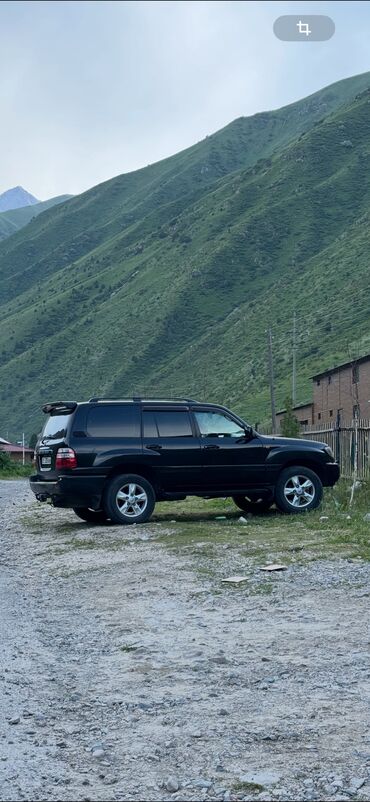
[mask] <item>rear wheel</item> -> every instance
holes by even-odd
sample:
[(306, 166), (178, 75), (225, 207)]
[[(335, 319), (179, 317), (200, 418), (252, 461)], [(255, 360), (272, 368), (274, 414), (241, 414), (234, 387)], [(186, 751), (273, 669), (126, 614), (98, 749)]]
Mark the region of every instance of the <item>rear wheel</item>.
[(104, 497), (104, 508), (107, 516), (115, 523), (123, 524), (144, 523), (149, 519), (154, 509), (155, 503), (155, 495), (153, 487), (147, 480), (140, 476), (128, 474), (113, 478), (106, 489)]
[(317, 508), (322, 500), (323, 490), (322, 482), (317, 474), (310, 469), (300, 466), (292, 466), (282, 471), (277, 481), (275, 491), (275, 497), (277, 506), (284, 512), (295, 513), (306, 512)]
[(242, 495), (237, 495), (232, 497), (235, 504), (240, 510), (254, 514), (258, 514), (266, 512), (272, 505), (274, 501), (267, 499), (261, 498), (254, 500), (250, 499), (248, 496)]
[(104, 510), (95, 510), (88, 508), (73, 508), (73, 510), (78, 517), (83, 520), (90, 523), (103, 523), (107, 521), (107, 516)]

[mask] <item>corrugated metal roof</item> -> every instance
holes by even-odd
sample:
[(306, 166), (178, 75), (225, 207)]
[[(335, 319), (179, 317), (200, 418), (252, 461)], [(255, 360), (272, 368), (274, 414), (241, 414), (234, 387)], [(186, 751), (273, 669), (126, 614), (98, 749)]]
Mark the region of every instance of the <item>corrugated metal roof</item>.
[[(23, 448), (24, 447), (13, 444), (0, 442), (0, 451), (4, 451), (8, 453), (21, 453), (23, 452)], [(25, 453), (33, 453), (33, 449), (30, 449), (27, 447), (24, 448)]]

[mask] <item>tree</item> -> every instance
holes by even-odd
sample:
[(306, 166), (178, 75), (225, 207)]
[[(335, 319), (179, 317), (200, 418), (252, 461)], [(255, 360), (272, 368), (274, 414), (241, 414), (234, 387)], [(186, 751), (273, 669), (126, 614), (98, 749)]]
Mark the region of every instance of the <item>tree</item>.
[(34, 450), (35, 448), (38, 437), (36, 433), (33, 433), (30, 438), (29, 443), (29, 448)]
[(299, 436), (300, 430), (300, 425), (297, 419), (294, 414), (292, 400), (289, 396), (285, 401), (285, 414), (283, 419), (281, 423), (281, 432), (283, 436), (288, 437), (295, 437)]

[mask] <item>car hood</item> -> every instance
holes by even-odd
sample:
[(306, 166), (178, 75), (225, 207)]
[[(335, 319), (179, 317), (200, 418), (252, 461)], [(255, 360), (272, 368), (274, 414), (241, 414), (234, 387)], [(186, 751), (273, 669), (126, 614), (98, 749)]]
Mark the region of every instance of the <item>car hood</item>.
[(297, 447), (301, 449), (304, 448), (312, 448), (316, 449), (321, 450), (327, 446), (327, 443), (313, 440), (309, 440), (305, 438), (292, 438), (279, 436), (269, 435), (259, 435), (262, 441), (267, 445), (272, 445), (278, 447)]

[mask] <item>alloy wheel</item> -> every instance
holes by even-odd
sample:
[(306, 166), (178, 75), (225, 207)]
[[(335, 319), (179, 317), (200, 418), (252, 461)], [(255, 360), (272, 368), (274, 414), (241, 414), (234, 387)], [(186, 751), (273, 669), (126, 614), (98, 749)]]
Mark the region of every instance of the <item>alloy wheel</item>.
[(315, 497), (315, 488), (311, 479), (304, 475), (295, 475), (288, 478), (284, 486), (284, 495), (287, 502), (293, 507), (301, 509), (310, 505)]
[(116, 505), (120, 513), (131, 518), (134, 518), (140, 516), (146, 508), (148, 503), (148, 497), (146, 491), (139, 485), (135, 483), (130, 483), (122, 486), (118, 491), (116, 495)]

